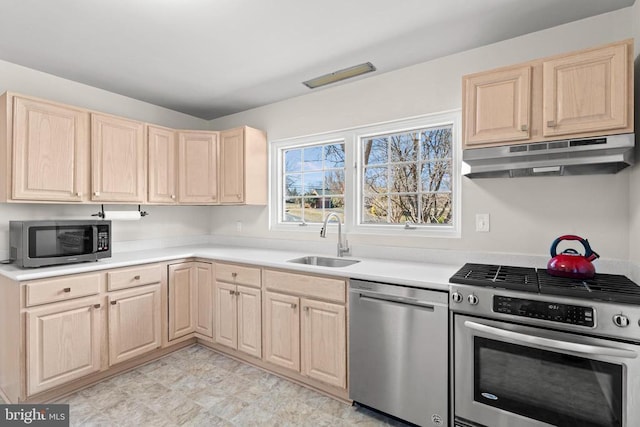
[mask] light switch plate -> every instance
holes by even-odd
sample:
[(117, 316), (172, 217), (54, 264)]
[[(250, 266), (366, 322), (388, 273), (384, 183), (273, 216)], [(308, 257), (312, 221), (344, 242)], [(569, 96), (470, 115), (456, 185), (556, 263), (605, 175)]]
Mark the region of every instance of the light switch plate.
[(489, 232), (490, 230), (490, 215), (488, 214), (476, 214), (476, 231), (479, 232)]

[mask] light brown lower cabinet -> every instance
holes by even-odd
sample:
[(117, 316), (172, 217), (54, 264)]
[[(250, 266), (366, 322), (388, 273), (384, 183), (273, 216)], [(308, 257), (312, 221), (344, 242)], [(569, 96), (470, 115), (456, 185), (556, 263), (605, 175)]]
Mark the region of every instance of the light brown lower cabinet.
[(101, 366), (101, 338), (103, 329), (100, 298), (92, 297), (45, 305), (37, 308), (29, 309), (26, 313), (27, 395), (32, 395), (49, 389), (100, 370)]
[(213, 337), (213, 317), (212, 313), (213, 307), (212, 292), (211, 264), (200, 262), (186, 262), (169, 265), (169, 279), (168, 283), (169, 295), (169, 341), (197, 332), (208, 337)]
[(261, 293), (260, 289), (217, 281), (215, 285), (216, 292), (215, 299), (215, 338), (216, 342), (258, 358), (262, 356), (261, 333)]
[(346, 388), (346, 310), (344, 306), (302, 298), (301, 303), (302, 310), (301, 317), (301, 373), (306, 376), (342, 388)]
[(110, 293), (108, 297), (109, 307), (109, 366), (113, 365), (140, 355), (160, 347), (162, 343), (161, 336), (161, 285), (157, 284), (145, 286)]
[(341, 388), (346, 388), (346, 308), (342, 305), (318, 301), (311, 299), (266, 291), (265, 296), (265, 361), (296, 371), (307, 377)]
[[(0, 277), (0, 301), (6, 301), (0, 313), (0, 323), (17, 332), (0, 334), (0, 387), (11, 403), (48, 400), (133, 366), (147, 360), (199, 339), (210, 343), (215, 348), (287, 376), (346, 399), (346, 280), (219, 262), (213, 263), (189, 261), (172, 264), (159, 263), (17, 283)], [(7, 301), (15, 301), (15, 309), (11, 308)]]
[(271, 292), (265, 292), (264, 296), (265, 302), (265, 360), (276, 365), (281, 366), (296, 371), (300, 371), (300, 344), (299, 297)]

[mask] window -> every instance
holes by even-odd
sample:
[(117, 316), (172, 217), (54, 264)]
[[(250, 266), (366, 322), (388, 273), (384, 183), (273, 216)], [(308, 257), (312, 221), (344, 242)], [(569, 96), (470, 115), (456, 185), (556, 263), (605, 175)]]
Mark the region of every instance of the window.
[(343, 142), (331, 142), (307, 147), (282, 150), (284, 175), (282, 222), (313, 223), (322, 222), (325, 216), (330, 212), (334, 212), (340, 216), (342, 222), (344, 222), (345, 188), (345, 146)]
[(361, 151), (362, 167), (360, 171), (362, 175), (361, 223), (366, 224), (384, 223), (389, 224), (452, 224), (452, 191), (451, 187), (452, 163), (451, 151), (452, 141), (452, 125), (425, 128), (388, 134), (369, 136), (361, 139)]
[(279, 230), (319, 232), (319, 228), (313, 225), (322, 222), (330, 212), (338, 213), (348, 233), (460, 237), (460, 112), (456, 111), (437, 114), (316, 135), (271, 142), (271, 184), (270, 221), (272, 229)]

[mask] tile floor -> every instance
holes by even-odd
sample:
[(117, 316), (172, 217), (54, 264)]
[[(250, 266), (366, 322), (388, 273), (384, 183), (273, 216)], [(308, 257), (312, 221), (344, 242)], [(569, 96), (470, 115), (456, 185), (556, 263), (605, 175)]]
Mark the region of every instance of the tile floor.
[(368, 410), (347, 405), (249, 365), (239, 362), (199, 345), (195, 345), (177, 351), (163, 358), (80, 391), (57, 402), (70, 404), (71, 426), (148, 426), (152, 427), (173, 426), (314, 426), (405, 426), (405, 424)]

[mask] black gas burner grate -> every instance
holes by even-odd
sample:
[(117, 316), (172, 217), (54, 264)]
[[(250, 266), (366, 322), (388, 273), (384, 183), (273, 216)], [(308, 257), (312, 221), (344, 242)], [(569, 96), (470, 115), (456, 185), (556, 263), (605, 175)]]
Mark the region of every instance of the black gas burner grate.
[(633, 304), (640, 304), (640, 287), (635, 283), (623, 275), (597, 274), (593, 279), (576, 279), (557, 277), (549, 275), (545, 270), (540, 269), (538, 272), (538, 278), (540, 286), (540, 293), (575, 297), (577, 298), (594, 299), (603, 301)]
[(477, 264), (467, 263), (449, 279), (451, 283), (498, 288), (532, 292), (543, 294), (598, 300), (609, 302), (632, 304), (640, 305), (640, 286), (623, 275), (597, 274), (593, 279), (574, 279), (551, 276), (543, 269), (520, 267)]
[(535, 268), (504, 266), (467, 263), (450, 278), (450, 282), (454, 283), (479, 286), (484, 286), (525, 291), (538, 292), (538, 285)]

